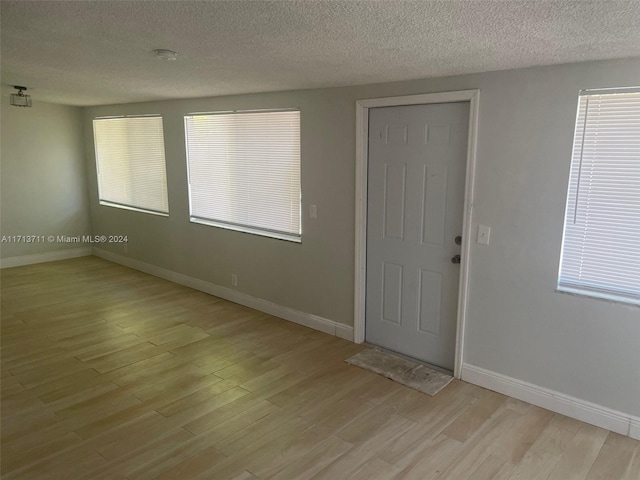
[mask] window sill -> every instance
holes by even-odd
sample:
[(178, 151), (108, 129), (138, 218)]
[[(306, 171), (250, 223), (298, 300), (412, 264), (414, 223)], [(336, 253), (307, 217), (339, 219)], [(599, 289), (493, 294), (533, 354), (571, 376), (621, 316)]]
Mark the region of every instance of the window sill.
[(190, 222), (193, 223), (199, 224), (231, 230), (249, 234), (272, 238), (276, 239), (300, 244), (302, 243), (301, 236), (290, 234), (265, 230), (244, 226), (231, 224), (204, 219), (196, 217), (190, 217)]
[(101, 200), (98, 203), (102, 206), (106, 206), (116, 208), (143, 213), (164, 217), (169, 217), (169, 212), (162, 212), (134, 207), (122, 204)]
[(586, 289), (581, 289), (577, 287), (558, 286), (556, 289), (556, 293), (584, 296), (599, 300), (604, 300), (613, 303), (618, 303), (640, 307), (640, 299), (634, 299), (623, 296), (601, 292), (597, 292)]

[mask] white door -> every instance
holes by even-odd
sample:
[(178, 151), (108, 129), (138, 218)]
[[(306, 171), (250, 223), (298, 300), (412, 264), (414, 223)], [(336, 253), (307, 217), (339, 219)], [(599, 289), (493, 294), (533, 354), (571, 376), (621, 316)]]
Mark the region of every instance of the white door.
[(454, 368), (459, 278), (459, 256), (462, 248), (455, 240), (462, 232), (469, 112), (469, 102), (374, 108), (369, 110), (367, 232), (366, 319), (366, 341), (450, 370)]

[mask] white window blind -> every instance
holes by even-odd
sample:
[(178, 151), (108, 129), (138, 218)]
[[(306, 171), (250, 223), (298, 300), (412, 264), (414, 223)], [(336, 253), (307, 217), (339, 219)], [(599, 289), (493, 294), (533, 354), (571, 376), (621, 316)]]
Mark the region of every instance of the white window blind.
[(143, 117), (125, 117), (96, 119), (93, 121), (100, 204), (143, 211), (153, 213), (168, 214), (168, 204), (162, 117), (157, 116), (147, 116)]
[(300, 111), (287, 110), (202, 114), (192, 114), (185, 117), (186, 141), (190, 198), (191, 221), (294, 241), (300, 241), (301, 229), (300, 150)]
[(563, 290), (640, 304), (640, 89), (626, 90), (581, 91), (577, 117), (566, 211), (562, 254), (558, 287)]

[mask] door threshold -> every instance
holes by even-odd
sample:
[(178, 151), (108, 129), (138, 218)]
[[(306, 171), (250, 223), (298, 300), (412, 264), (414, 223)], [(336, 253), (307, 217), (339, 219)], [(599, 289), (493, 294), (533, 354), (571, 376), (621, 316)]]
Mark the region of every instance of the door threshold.
[(381, 350), (382, 351), (393, 354), (397, 356), (416, 363), (423, 365), (441, 373), (451, 376), (454, 376), (452, 371), (444, 368), (424, 361), (419, 359), (414, 358), (392, 350), (376, 345), (370, 343), (365, 341), (363, 344), (369, 347)]

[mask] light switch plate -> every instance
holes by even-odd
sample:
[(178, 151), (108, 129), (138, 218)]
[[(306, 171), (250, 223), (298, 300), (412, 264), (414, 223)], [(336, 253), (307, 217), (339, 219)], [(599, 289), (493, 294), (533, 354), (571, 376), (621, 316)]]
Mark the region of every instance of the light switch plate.
[(478, 244), (489, 245), (490, 239), (491, 228), (487, 226), (481, 225), (478, 226), (477, 242)]
[(310, 218), (313, 219), (317, 219), (317, 205), (313, 204), (310, 206), (309, 212), (310, 210)]

